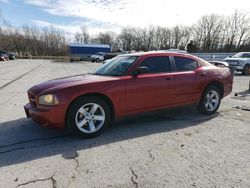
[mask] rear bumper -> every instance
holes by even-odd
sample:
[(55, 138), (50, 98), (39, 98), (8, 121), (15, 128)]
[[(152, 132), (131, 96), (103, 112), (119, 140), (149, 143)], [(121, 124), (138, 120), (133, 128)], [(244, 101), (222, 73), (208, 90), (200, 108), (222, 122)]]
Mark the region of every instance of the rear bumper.
[(228, 95), (232, 92), (233, 84), (233, 77), (234, 77), (232, 73), (231, 72), (231, 76), (230, 76), (225, 80), (223, 84), (224, 86), (224, 93), (223, 97), (224, 97)]
[(30, 118), (35, 122), (44, 127), (49, 127), (53, 128), (62, 129), (64, 128), (64, 122), (65, 112), (63, 108), (59, 107), (44, 107), (43, 109), (39, 109), (34, 107), (29, 103), (24, 106), (25, 113), (27, 118)]
[(228, 87), (224, 88), (224, 96), (222, 97), (225, 97), (231, 93), (232, 91), (232, 85), (228, 85)]

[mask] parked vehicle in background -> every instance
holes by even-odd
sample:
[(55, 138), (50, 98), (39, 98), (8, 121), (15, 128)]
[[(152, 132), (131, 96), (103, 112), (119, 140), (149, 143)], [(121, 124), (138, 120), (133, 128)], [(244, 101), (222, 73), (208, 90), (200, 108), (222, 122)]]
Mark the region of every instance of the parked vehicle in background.
[(16, 60), (17, 57), (15, 53), (10, 52), (8, 53), (9, 59), (10, 60)]
[(90, 56), (91, 62), (99, 62), (114, 58), (116, 56), (120, 54), (116, 53), (107, 53), (99, 52), (95, 54)]
[(102, 52), (98, 52), (95, 54), (90, 56), (91, 61), (94, 62), (104, 61), (104, 53)]
[(0, 61), (5, 61), (9, 60), (9, 57), (7, 53), (6, 52), (2, 52), (1, 50), (0, 55)]
[(210, 61), (208, 62), (216, 66), (221, 67), (229, 67), (229, 64), (227, 62), (219, 61)]
[(222, 61), (210, 61), (208, 62), (216, 66), (221, 67), (228, 67), (231, 71), (231, 72), (233, 76), (236, 70), (236, 68), (232, 66), (228, 66), (230, 65), (226, 62)]
[(242, 52), (238, 53), (231, 57), (225, 58), (224, 61), (226, 61), (229, 65), (230, 66), (235, 67), (236, 70), (242, 72), (243, 75), (250, 75), (250, 52)]
[(5, 56), (2, 54), (0, 54), (0, 61), (5, 61)]
[(47, 126), (59, 128), (65, 128), (72, 133), (81, 135), (84, 137), (93, 137), (98, 135), (114, 120), (122, 117), (152, 111), (180, 106), (191, 105), (195, 105), (200, 112), (206, 115), (210, 115), (216, 112), (220, 105), (221, 99), (229, 94), (232, 90), (233, 77), (228, 67), (217, 67), (197, 57), (188, 54), (169, 52), (150, 52), (146, 53), (135, 53), (117, 56), (108, 63), (101, 66), (95, 73), (75, 76), (52, 80), (36, 85), (28, 90), (29, 103), (25, 106), (26, 115), (43, 126)]

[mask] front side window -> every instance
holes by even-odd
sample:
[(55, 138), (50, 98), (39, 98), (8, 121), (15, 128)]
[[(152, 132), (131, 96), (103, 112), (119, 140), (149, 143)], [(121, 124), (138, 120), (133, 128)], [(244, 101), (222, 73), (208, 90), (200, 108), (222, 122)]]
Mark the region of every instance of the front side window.
[(234, 58), (250, 58), (250, 53), (245, 53), (242, 52), (238, 53), (231, 57)]
[(146, 58), (141, 64), (140, 67), (144, 66), (148, 68), (148, 73), (159, 73), (170, 72), (170, 61), (169, 57), (150, 57)]
[(106, 63), (98, 69), (97, 70), (94, 74), (99, 75), (116, 76), (120, 76), (124, 74), (133, 63), (137, 60), (138, 56), (117, 56)]
[(242, 56), (242, 58), (250, 58), (250, 53), (243, 53)]
[(190, 71), (194, 70), (198, 67), (198, 63), (194, 60), (189, 58), (181, 57), (174, 57), (174, 59), (176, 67), (176, 71)]

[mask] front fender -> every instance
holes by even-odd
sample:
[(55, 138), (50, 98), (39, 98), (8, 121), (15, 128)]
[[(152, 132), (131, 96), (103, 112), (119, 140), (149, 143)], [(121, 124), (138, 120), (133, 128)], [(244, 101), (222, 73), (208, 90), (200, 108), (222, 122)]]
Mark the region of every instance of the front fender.
[(64, 99), (65, 104), (68, 108), (74, 100), (82, 96), (94, 94), (102, 95), (108, 98), (112, 103), (114, 108), (115, 114), (115, 116), (122, 116), (126, 109), (125, 96), (125, 82), (121, 82), (117, 82), (108, 84), (109, 83), (103, 84), (89, 84), (77, 86), (71, 86), (73, 87), (63, 89), (58, 92), (59, 97), (63, 99)]

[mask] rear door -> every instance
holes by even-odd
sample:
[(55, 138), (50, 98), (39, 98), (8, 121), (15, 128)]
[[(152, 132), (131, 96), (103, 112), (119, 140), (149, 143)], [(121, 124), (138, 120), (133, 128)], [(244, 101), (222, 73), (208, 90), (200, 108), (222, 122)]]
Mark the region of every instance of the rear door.
[(187, 57), (177, 56), (173, 56), (174, 66), (174, 74), (175, 92), (177, 97), (175, 102), (179, 104), (186, 103), (191, 103), (199, 101), (200, 94), (203, 82), (205, 78), (205, 73), (198, 71), (199, 69), (199, 62), (194, 59)]
[(149, 72), (144, 74), (138, 75), (135, 77), (131, 77), (131, 79), (127, 80), (126, 87), (126, 96), (127, 112), (135, 112), (139, 111), (140, 112), (160, 108), (168, 105), (171, 100), (171, 97), (174, 97), (173, 90), (175, 86), (172, 79), (171, 70), (171, 62), (169, 56), (157, 56), (153, 57), (146, 57), (138, 67), (144, 66), (147, 67)]

